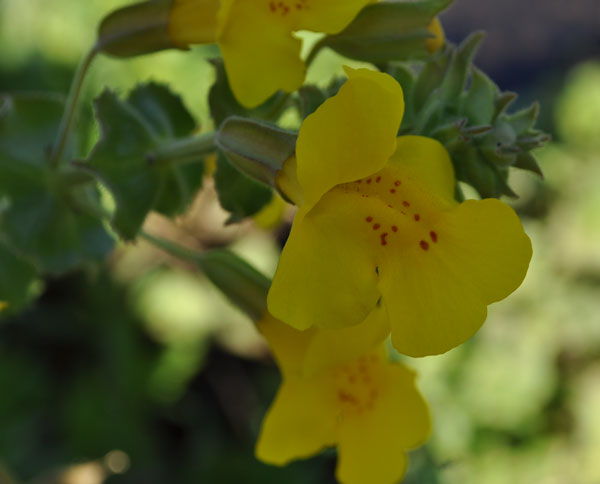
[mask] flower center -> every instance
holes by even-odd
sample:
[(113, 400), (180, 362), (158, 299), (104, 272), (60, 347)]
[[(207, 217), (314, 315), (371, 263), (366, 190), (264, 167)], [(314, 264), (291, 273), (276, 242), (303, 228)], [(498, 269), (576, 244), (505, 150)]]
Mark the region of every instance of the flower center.
[(336, 368), (333, 373), (334, 381), (333, 385), (335, 389), (337, 402), (340, 409), (340, 416), (342, 419), (353, 415), (359, 415), (372, 410), (376, 405), (381, 392), (381, 363), (380, 359), (376, 354), (362, 357), (358, 360), (349, 364), (342, 365)]
[(438, 244), (439, 234), (435, 227), (438, 215), (433, 198), (422, 190), (411, 179), (403, 179), (398, 170), (388, 166), (372, 176), (335, 187), (345, 192), (358, 195), (363, 199), (366, 211), (358, 210), (356, 215), (361, 217), (366, 230), (372, 232), (374, 240), (383, 249), (395, 244), (406, 245), (416, 247), (425, 252), (429, 251), (433, 244)]

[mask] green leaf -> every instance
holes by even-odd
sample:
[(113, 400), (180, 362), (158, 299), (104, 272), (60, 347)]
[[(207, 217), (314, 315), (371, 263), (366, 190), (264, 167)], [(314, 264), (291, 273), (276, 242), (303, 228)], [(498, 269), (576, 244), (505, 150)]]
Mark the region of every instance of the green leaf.
[[(128, 102), (136, 108), (153, 128), (157, 136), (165, 143), (174, 138), (182, 138), (191, 135), (198, 127), (194, 119), (184, 105), (180, 97), (174, 94), (165, 86), (153, 83), (137, 86), (129, 95)], [(189, 164), (175, 165), (164, 173), (164, 186), (153, 209), (168, 216), (173, 216), (181, 213), (190, 205), (195, 195), (202, 185), (205, 169), (202, 156), (191, 156)]]
[(37, 277), (36, 270), (32, 263), (16, 253), (12, 250), (4, 243), (0, 240), (0, 302), (8, 303), (8, 307), (0, 313), (0, 317), (6, 315), (14, 314), (31, 300), (35, 296), (34, 287)]
[(446, 69), (450, 59), (449, 55), (451, 51), (451, 47), (447, 47), (445, 51), (434, 56), (426, 62), (418, 76), (413, 89), (413, 95), (412, 102), (415, 113), (419, 113), (430, 100), (434, 91), (439, 88), (443, 80)]
[(371, 4), (362, 9), (355, 19), (340, 33), (324, 37), (315, 48), (329, 47), (340, 54), (350, 58), (376, 63), (397, 60), (403, 60), (428, 57), (429, 53), (426, 47), (426, 42), (433, 35), (426, 29), (436, 15), (451, 4), (453, 0), (422, 0), (413, 2), (384, 2)]
[(304, 85), (298, 92), (300, 103), (300, 112), (302, 119), (304, 119), (315, 111), (327, 98), (323, 91), (314, 85)]
[[(54, 141), (62, 115), (63, 103), (55, 97), (39, 95), (24, 95), (5, 97), (0, 122), (0, 198), (2, 205), (0, 212), (0, 229), (9, 245), (31, 260), (40, 271), (55, 274), (61, 274), (89, 260), (100, 260), (111, 250), (114, 242), (101, 222), (80, 210), (82, 200), (91, 200), (99, 196), (95, 186), (86, 185), (74, 190), (66, 182), (74, 171), (69, 167), (62, 167), (60, 172), (53, 170), (47, 158), (48, 149)], [(72, 153), (72, 147), (76, 142), (73, 135), (71, 147), (67, 147), (67, 153)]]
[(268, 121), (276, 121), (288, 106), (289, 95), (282, 91), (278, 91), (261, 105), (255, 108), (250, 109), (246, 108), (239, 104), (230, 87), (224, 65), (222, 59), (212, 59), (211, 62), (215, 69), (216, 78), (214, 83), (209, 92), (209, 104), (211, 115), (216, 125), (220, 125), (227, 117), (234, 116), (243, 116)]
[[(102, 136), (86, 163), (78, 166), (91, 172), (107, 186), (113, 195), (117, 205), (112, 222), (119, 234), (126, 239), (134, 238), (150, 210), (157, 210), (169, 215), (183, 211), (189, 204), (202, 182), (203, 164), (201, 153), (190, 149), (182, 150), (176, 138), (187, 136), (195, 129), (195, 122), (183, 105), (180, 99), (163, 86), (154, 83), (135, 88), (126, 101), (119, 100), (113, 92), (105, 91), (95, 102), (96, 114), (101, 128)], [(178, 157), (190, 165), (177, 166)], [(193, 147), (193, 137), (189, 146)]]
[(262, 209), (271, 199), (273, 195), (272, 190), (265, 185), (252, 179), (244, 174), (231, 163), (223, 153), (220, 153), (217, 159), (217, 168), (214, 176), (215, 184), (221, 206), (231, 214), (226, 223), (228, 224), (238, 222), (249, 216), (253, 215)]

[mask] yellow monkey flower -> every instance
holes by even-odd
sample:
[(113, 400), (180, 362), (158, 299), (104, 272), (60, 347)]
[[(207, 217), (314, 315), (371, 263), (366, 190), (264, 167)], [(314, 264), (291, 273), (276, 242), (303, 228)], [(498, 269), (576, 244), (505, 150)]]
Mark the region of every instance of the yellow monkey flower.
[(339, 32), (348, 25), (362, 8), (374, 0), (174, 0), (169, 19), (169, 36), (176, 45), (183, 46), (199, 43), (218, 43), (222, 54), (232, 91), (243, 106), (252, 107), (259, 105), (279, 89), (289, 92), (295, 91), (302, 85), (305, 75), (305, 66), (300, 57), (301, 41), (292, 34), (300, 29), (331, 34)]
[[(330, 366), (325, 366), (309, 375), (304, 374), (302, 370), (304, 359), (315, 338), (321, 330), (298, 331), (267, 316), (257, 325), (270, 345), (282, 373), (283, 381), (273, 403), (264, 420), (256, 448), (257, 457), (265, 462), (282, 466), (292, 460), (310, 456), (327, 447), (338, 446), (337, 479), (344, 484), (394, 484), (404, 475), (407, 464), (406, 450), (422, 445), (430, 431), (430, 418), (426, 404), (416, 388), (414, 372), (401, 364), (389, 362), (383, 344), (354, 359)], [(329, 359), (331, 348), (321, 347), (318, 351), (323, 359)], [(343, 334), (346, 330), (339, 330), (335, 333)]]
[(298, 210), (268, 295), (268, 309), (275, 317), (302, 331), (310, 327), (339, 328), (360, 323), (376, 308), (382, 308), (376, 315), (390, 325), (393, 346), (405, 355), (418, 356), (443, 353), (467, 340), (479, 329), (487, 316), (487, 305), (505, 298), (520, 285), (526, 273), (531, 256), (531, 244), (516, 214), (510, 207), (496, 199), (474, 200), (459, 203), (454, 200), (455, 177), (448, 153), (436, 140), (417, 136), (396, 137), (403, 113), (403, 93), (398, 83), (389, 75), (364, 69), (348, 71), (349, 79), (338, 92), (304, 121), (299, 133), (295, 157), (289, 161), (296, 164)]

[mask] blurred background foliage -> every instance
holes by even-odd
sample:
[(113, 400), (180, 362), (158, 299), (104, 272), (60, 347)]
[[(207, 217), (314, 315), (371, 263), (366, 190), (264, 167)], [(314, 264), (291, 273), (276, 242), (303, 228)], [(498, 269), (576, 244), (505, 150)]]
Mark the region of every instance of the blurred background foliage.
[[(534, 257), (526, 282), (510, 299), (491, 307), (487, 324), (470, 342), (444, 355), (407, 361), (420, 372), (420, 383), (433, 412), (435, 432), (426, 447), (414, 453), (407, 483), (472, 484), (495, 483), (594, 484), (600, 483), (600, 122), (600, 4), (595, 0), (572, 2), (459, 0), (442, 18), (449, 39), (456, 42), (478, 28), (491, 32), (476, 61), (504, 89), (519, 90), (521, 106), (535, 99), (541, 100), (541, 128), (553, 134), (553, 142), (538, 154), (546, 180), (515, 171), (510, 181), (521, 195), (514, 203), (534, 244)], [(25, 312), (0, 321), (0, 483), (96, 484), (106, 483), (332, 483), (335, 457), (330, 453), (280, 470), (254, 461), (252, 449), (262, 417), (280, 379), (251, 323), (194, 270), (142, 242), (120, 246), (103, 267), (78, 271), (61, 278), (44, 281), (41, 298)], [(102, 16), (126, 0), (0, 0), (0, 91), (67, 91), (76, 63), (95, 37), (95, 26)], [(92, 121), (91, 101), (106, 85), (124, 93), (143, 80), (169, 83), (204, 126), (211, 129), (206, 95), (215, 75), (207, 59), (217, 54), (216, 48), (204, 46), (188, 52), (165, 52), (124, 62), (101, 56), (93, 66), (86, 86), (81, 123), (90, 123), (89, 147), (98, 135)], [(264, 230), (285, 211), (278, 200), (257, 220), (227, 226), (208, 177), (190, 211), (173, 222), (154, 214), (145, 222), (148, 229), (199, 249), (228, 245), (268, 275), (272, 275), (287, 225)], [(340, 70), (342, 59), (325, 50), (310, 69), (309, 80), (324, 85)]]

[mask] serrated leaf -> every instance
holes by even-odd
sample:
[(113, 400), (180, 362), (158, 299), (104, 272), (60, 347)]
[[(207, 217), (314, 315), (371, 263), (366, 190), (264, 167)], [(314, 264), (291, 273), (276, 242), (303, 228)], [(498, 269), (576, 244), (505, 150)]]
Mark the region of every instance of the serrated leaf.
[(436, 15), (451, 4), (453, 0), (424, 0), (417, 2), (384, 2), (371, 4), (362, 9), (355, 19), (342, 31), (337, 34), (327, 36), (319, 42), (318, 48), (328, 47), (340, 54), (350, 58), (375, 63), (428, 57), (429, 53), (425, 43), (433, 35), (426, 29)]
[[(73, 171), (68, 167), (61, 167), (59, 172), (48, 164), (47, 153), (56, 136), (63, 109), (63, 103), (55, 97), (39, 95), (9, 96), (0, 121), (0, 195), (4, 206), (0, 213), (0, 228), (7, 242), (31, 260), (40, 271), (53, 274), (61, 274), (89, 260), (100, 260), (112, 249), (113, 241), (100, 221), (77, 209), (77, 201), (83, 198), (93, 198), (98, 196), (95, 186), (84, 186), (74, 192), (64, 181)], [(67, 147), (67, 153), (71, 152), (75, 141), (72, 135), (72, 144)]]
[(86, 163), (78, 165), (96, 175), (109, 189), (115, 198), (117, 205), (112, 221), (115, 228), (123, 238), (130, 239), (135, 237), (149, 211), (154, 209), (170, 215), (180, 212), (187, 207), (202, 182), (203, 165), (201, 155), (193, 154), (191, 161), (197, 166), (172, 166), (168, 159), (158, 162), (154, 157), (156, 152), (169, 142), (177, 142), (174, 138), (189, 135), (196, 125), (179, 98), (170, 92), (166, 87), (154, 84), (137, 87), (126, 101), (119, 100), (113, 92), (105, 91), (95, 102), (96, 114), (100, 124), (102, 136)]
[[(128, 95), (128, 102), (136, 108), (153, 128), (156, 135), (164, 142), (177, 138), (181, 138), (191, 135), (198, 127), (194, 119), (185, 106), (180, 97), (172, 93), (167, 86), (154, 83), (148, 83), (137, 87)], [(202, 157), (198, 156), (188, 164), (172, 166), (170, 170), (165, 170), (163, 187), (154, 207), (155, 210), (168, 216), (172, 216), (181, 213), (187, 208), (202, 185), (204, 174), (204, 165)]]
[(270, 121), (276, 121), (287, 107), (288, 103), (289, 95), (281, 91), (277, 92), (268, 99), (261, 105), (255, 108), (249, 109), (242, 106), (237, 100), (231, 90), (223, 62), (221, 59), (212, 59), (211, 62), (215, 69), (216, 79), (209, 92), (209, 104), (211, 115), (216, 125), (220, 125), (227, 117), (234, 116), (241, 116)]
[(226, 223), (235, 223), (240, 221), (247, 217), (255, 214), (261, 210), (265, 205), (269, 203), (273, 195), (272, 190), (265, 185), (252, 179), (244, 174), (233, 165), (223, 153), (219, 153), (217, 160), (217, 168), (214, 176), (215, 184), (221, 206), (231, 214)]

